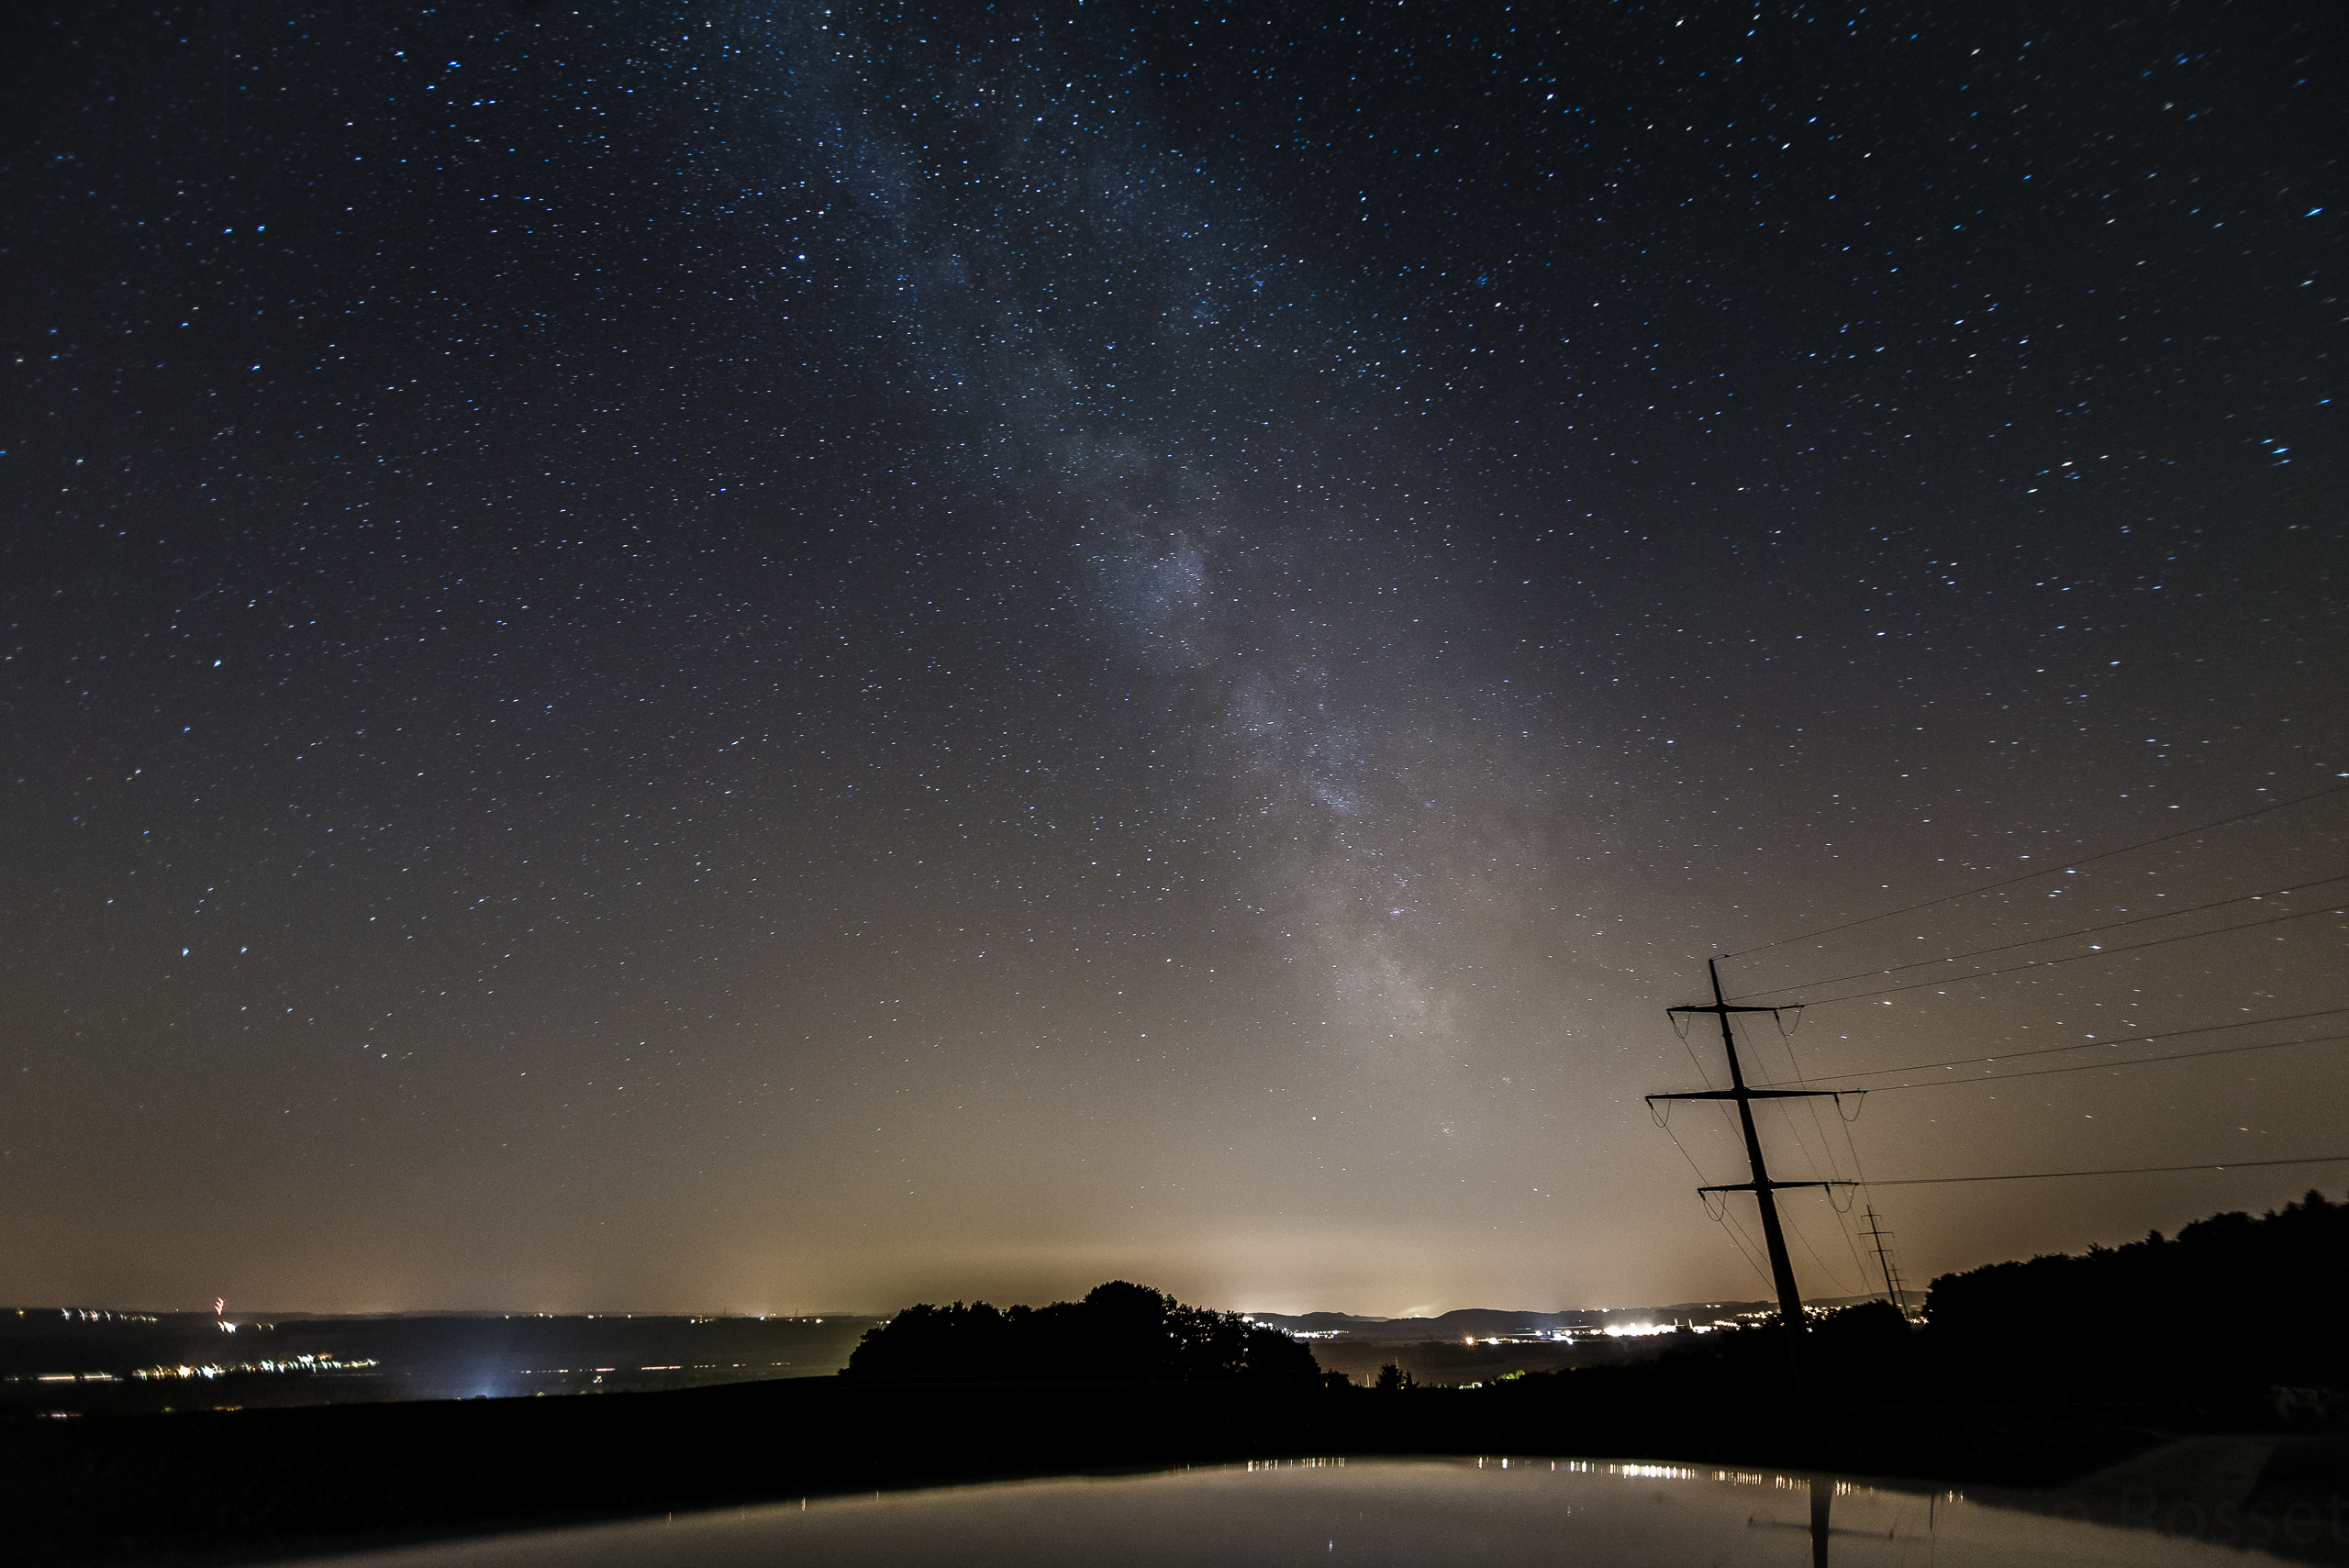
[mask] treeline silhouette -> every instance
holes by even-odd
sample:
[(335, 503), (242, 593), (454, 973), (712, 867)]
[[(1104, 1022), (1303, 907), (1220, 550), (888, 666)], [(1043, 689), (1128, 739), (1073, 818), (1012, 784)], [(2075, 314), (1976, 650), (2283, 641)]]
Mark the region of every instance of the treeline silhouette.
[(1651, 1360), (1499, 1378), (1478, 1388), (1419, 1385), (1399, 1363), (1367, 1389), (1320, 1376), (1306, 1346), (1279, 1332), (1120, 1281), (1047, 1308), (920, 1306), (867, 1334), (848, 1374), (658, 1393), (117, 1415), (67, 1420), (0, 1418), (9, 1561), (99, 1563), (192, 1554), (211, 1562), (279, 1560), (427, 1538), (916, 1485), (1302, 1454), (1621, 1455), (2042, 1487), (2092, 1472), (2177, 1433), (2272, 1432), (2280, 1445), (2258, 1485), (2330, 1511), (2340, 1493), (2342, 1414), (2322, 1391), (2349, 1386), (2340, 1345), (2349, 1209), (2313, 1195), (2277, 1214), (2214, 1216), (2168, 1239), (1963, 1272), (1933, 1282), (1930, 1323), (1916, 1328), (1881, 1302), (1822, 1316), (1803, 1338), (1801, 1379), (1778, 1328), (1658, 1337)]
[(1987, 1266), (1934, 1279), (1927, 1302), (1931, 1338), (1954, 1370), (1974, 1375), (2000, 1371), (2057, 1386), (2165, 1385), (2184, 1378), (2318, 1386), (2349, 1385), (2349, 1208), (2310, 1189), (2302, 1200), (2260, 1217), (2232, 1211), (2188, 1224), (2171, 1240), (2155, 1230), (2138, 1242)]
[(1252, 1323), (1239, 1316), (1184, 1305), (1166, 1294), (1122, 1280), (1097, 1285), (1081, 1301), (1000, 1309), (985, 1302), (916, 1305), (864, 1335), (842, 1375), (852, 1378), (909, 1382), (1076, 1382), (1220, 1383), (1264, 1386), (1312, 1385), (1323, 1376), (1307, 1346), (1275, 1329)]
[[(1542, 1400), (1773, 1396), (1804, 1385), (1813, 1396), (1971, 1400), (2197, 1400), (2251, 1409), (2280, 1389), (2349, 1389), (2349, 1207), (2312, 1190), (2277, 1212), (2219, 1214), (2133, 1243), (1993, 1264), (1934, 1279), (1919, 1325), (1880, 1301), (1816, 1317), (1801, 1340), (1799, 1373), (1776, 1327), (1669, 1337), (1631, 1362), (1509, 1375), (1501, 1385)], [(1186, 1383), (1298, 1387), (1347, 1381), (1320, 1370), (1307, 1347), (1277, 1329), (1229, 1314), (1186, 1306), (1159, 1291), (1119, 1280), (1097, 1287), (1082, 1301), (1000, 1309), (986, 1303), (914, 1306), (864, 1336), (845, 1370), (848, 1378), (906, 1383)], [(1406, 1366), (1386, 1366), (1369, 1393), (1397, 1394), (1418, 1387)]]
[[(2238, 1211), (2191, 1222), (2172, 1240), (2154, 1232), (2137, 1243), (1998, 1263), (1941, 1276), (1931, 1284), (1922, 1325), (1910, 1325), (1886, 1301), (1861, 1305), (1814, 1318), (1800, 1344), (1800, 1382), (1812, 1398), (1977, 1402), (2179, 1403), (2254, 1420), (2264, 1411), (2324, 1412), (2349, 1382), (2349, 1208), (2310, 1190), (2300, 1201), (2256, 1218)], [(1789, 1395), (1797, 1385), (1796, 1363), (1776, 1327), (1665, 1338), (1649, 1361), (1531, 1374), (1506, 1383), (1527, 1396), (1586, 1402), (1647, 1398), (1731, 1400)]]

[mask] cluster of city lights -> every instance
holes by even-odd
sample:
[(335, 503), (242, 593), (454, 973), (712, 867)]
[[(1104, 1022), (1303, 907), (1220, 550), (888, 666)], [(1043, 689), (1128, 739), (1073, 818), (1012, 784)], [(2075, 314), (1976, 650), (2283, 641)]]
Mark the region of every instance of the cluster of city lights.
[[(286, 1360), (263, 1360), (239, 1363), (163, 1366), (139, 1369), (132, 1375), (140, 1380), (184, 1379), (213, 1379), (231, 1373), (288, 1373), (364, 1370), (380, 1364), (373, 1359), (341, 1360), (334, 1357), (306, 1354)], [(82, 1381), (114, 1381), (104, 1374), (86, 1374)]]

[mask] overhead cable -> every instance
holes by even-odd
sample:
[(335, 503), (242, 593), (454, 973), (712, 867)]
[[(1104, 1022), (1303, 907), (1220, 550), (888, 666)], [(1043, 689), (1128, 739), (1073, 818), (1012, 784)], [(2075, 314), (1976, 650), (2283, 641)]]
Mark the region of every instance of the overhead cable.
[(1831, 934), (1938, 905), (1994, 891), (2041, 877), (2247, 820), (2266, 814), (2349, 791), (2349, 784), (2341, 784), (2291, 799), (2272, 803), (2232, 817), (2209, 822), (2082, 858), (2043, 868), (2009, 879), (1943, 895), (1862, 918), (1776, 940), (1725, 957), (1742, 957), (1789, 943)]
[(1885, 1085), (1857, 1092), (1864, 1095), (1954, 1084), (1995, 1084), (2030, 1077), (2089, 1071), (2102, 1071), (2257, 1051), (2294, 1045), (2349, 1040), (2349, 1033), (2249, 1045), (2224, 1047), (2199, 1051), (2085, 1063), (1992, 1075), (1929, 1079), (1920, 1083)]
[(1798, 1078), (1791, 1083), (1800, 1085), (1869, 1076), (1887, 1076), (1935, 1069), (2030, 1058), (2048, 1054), (2117, 1046), (2131, 1043), (2145, 1043), (2262, 1025), (2337, 1016), (2349, 1008), (2328, 1008), (2299, 1014), (2242, 1020), (2139, 1036), (2103, 1040), (2090, 1039), (2078, 1043), (1884, 1069), (1822, 1075), (1814, 1079)]
[(1901, 963), (1828, 979), (1742, 994), (1741, 1000), (1838, 984), (2004, 951), (2176, 917), (2246, 902), (2274, 898), (2349, 879), (2349, 873), (2294, 885), (2191, 906), (2183, 906), (2123, 920), (2018, 940), (1982, 949)]
[(1904, 1179), (1870, 1181), (1870, 1186), (1960, 1184), (1996, 1181), (2053, 1179), (2132, 1174), (2215, 1171), (2325, 1163), (2349, 1163), (2349, 1154), (2150, 1167)]
[(2087, 959), (2114, 957), (2179, 941), (2273, 925), (2321, 915), (2349, 913), (2349, 906), (2338, 906), (2141, 942), (2123, 947), (2093, 950), (2089, 952), (2023, 963), (2001, 969), (1909, 984), (1807, 1003), (1807, 1006), (1822, 1006), (1931, 986), (1985, 979)]

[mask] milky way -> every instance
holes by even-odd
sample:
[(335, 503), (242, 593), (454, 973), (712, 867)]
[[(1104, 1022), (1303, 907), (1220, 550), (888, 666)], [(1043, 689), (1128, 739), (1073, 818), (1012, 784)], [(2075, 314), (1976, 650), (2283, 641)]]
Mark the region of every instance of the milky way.
[[(1119, 1275), (1235, 1308), (1546, 1307), (1762, 1296), (1750, 1215), (1714, 1226), (1689, 1188), (1745, 1174), (1721, 1127), (1687, 1112), (1660, 1131), (1640, 1097), (1721, 1073), (1666, 1022), (1720, 952), (1731, 992), (1813, 1003), (1798, 1031), (1749, 1036), (1752, 1071), (1880, 1088), (1848, 1129), (1806, 1112), (1765, 1129), (1794, 1175), (1895, 1179), (2338, 1155), (2343, 850), (2339, 233), (2343, 26), (2329, 15), (1432, 6), (787, 8), (537, 4), (388, 17), (287, 9), (90, 9), (12, 23), (8, 618), (5, 1289), (14, 1301), (773, 1311), (888, 1309), (918, 1296), (1045, 1300)], [(2340, 1186), (2340, 1165), (1872, 1190), (1911, 1278)], [(1807, 1292), (1871, 1288), (1849, 1219), (1816, 1195), (1791, 1200)], [(2088, 1046), (2183, 1060), (1920, 1090), (2021, 1051)]]

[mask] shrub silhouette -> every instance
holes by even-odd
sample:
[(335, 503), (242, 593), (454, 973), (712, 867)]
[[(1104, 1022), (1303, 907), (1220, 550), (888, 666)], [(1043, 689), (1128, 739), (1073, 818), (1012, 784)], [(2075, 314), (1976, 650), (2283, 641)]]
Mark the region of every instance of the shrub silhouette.
[(843, 1373), (851, 1377), (918, 1382), (1170, 1382), (1311, 1385), (1321, 1382), (1321, 1372), (1308, 1348), (1281, 1331), (1230, 1314), (1186, 1306), (1162, 1292), (1129, 1282), (1113, 1281), (1096, 1287), (1082, 1302), (999, 1309), (985, 1302), (916, 1305), (864, 1335)]

